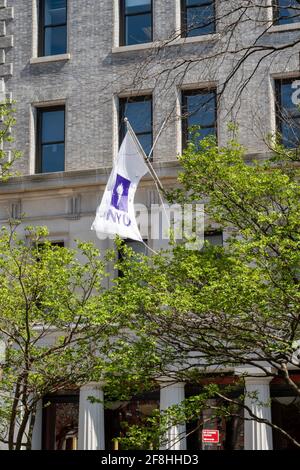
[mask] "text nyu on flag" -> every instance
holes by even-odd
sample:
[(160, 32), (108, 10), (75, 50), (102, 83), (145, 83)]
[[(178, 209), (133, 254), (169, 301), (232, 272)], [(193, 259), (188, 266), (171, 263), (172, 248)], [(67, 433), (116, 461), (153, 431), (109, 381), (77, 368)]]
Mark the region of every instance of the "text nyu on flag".
[(140, 179), (148, 172), (148, 168), (140, 149), (129, 131), (127, 131), (116, 159), (101, 202), (97, 210), (96, 216), (91, 229), (95, 230), (98, 238), (102, 239), (109, 235), (118, 235), (124, 238), (128, 238), (139, 241), (143, 241), (139, 231), (135, 216), (134, 203), (134, 197)]

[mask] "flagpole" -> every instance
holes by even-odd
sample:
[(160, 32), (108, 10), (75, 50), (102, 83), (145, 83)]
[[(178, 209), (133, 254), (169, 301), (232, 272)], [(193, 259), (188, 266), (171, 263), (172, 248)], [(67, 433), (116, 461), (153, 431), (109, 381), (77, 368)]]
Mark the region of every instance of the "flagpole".
[[(164, 193), (164, 189), (160, 181), (158, 176), (155, 171), (144, 150), (140, 143), (127, 118), (124, 118), (124, 121), (127, 127), (127, 128), (138, 147), (148, 168), (151, 175), (155, 181), (159, 189), (162, 193)], [(150, 154), (153, 153), (154, 146), (157, 141), (157, 137), (154, 144), (152, 147)], [(158, 138), (161, 133), (162, 129), (161, 129), (158, 136)]]
[(167, 116), (164, 121), (156, 137), (149, 154), (148, 156), (148, 160), (150, 160), (151, 157), (155, 147), (164, 128), (169, 118), (169, 116)]
[[(128, 131), (134, 140), (140, 151), (152, 177), (156, 186), (158, 193), (165, 215), (170, 230), (170, 223), (166, 209), (163, 199), (163, 195), (166, 193), (152, 165), (135, 133), (127, 118), (125, 116), (124, 121)], [(153, 151), (155, 145), (167, 121), (166, 118), (161, 128), (149, 154), (149, 157)]]

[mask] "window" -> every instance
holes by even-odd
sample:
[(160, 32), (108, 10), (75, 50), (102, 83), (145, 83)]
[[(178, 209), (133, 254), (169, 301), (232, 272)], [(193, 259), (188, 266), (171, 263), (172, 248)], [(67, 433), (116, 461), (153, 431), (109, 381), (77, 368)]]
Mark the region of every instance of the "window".
[(152, 42), (152, 0), (120, 0), (120, 45), (124, 46)]
[[(159, 410), (160, 400), (160, 391), (156, 390), (132, 397), (130, 401), (121, 401), (112, 403), (110, 397), (107, 397), (107, 401), (111, 401), (111, 405), (105, 409), (105, 433), (105, 450), (127, 450), (122, 448), (122, 443), (118, 442), (115, 438), (124, 437), (131, 426), (141, 426), (145, 427), (147, 418), (151, 417), (156, 410)], [(152, 443), (152, 447), (155, 449), (159, 449), (159, 444), (154, 436)], [(145, 450), (150, 448), (145, 444)]]
[(209, 135), (217, 135), (217, 115), (216, 92), (213, 90), (196, 90), (192, 91), (184, 91), (182, 95), (182, 115), (183, 147), (186, 147), (188, 140), (190, 140), (192, 136), (191, 130), (192, 126), (200, 126), (198, 140), (200, 141)]
[(204, 236), (204, 240), (208, 242), (213, 246), (223, 246), (223, 232), (218, 230), (212, 230), (214, 231), (209, 231), (205, 232)]
[[(50, 242), (51, 246), (51, 247), (55, 247), (64, 248), (65, 246), (65, 245), (64, 241), (51, 241), (47, 240)], [(41, 251), (45, 248), (45, 242), (38, 242), (36, 246), (40, 252)]]
[(152, 96), (138, 96), (136, 97), (120, 99), (120, 110), (119, 114), (120, 122), (120, 127), (119, 143), (121, 144), (126, 132), (126, 127), (124, 121), (126, 116), (138, 138), (146, 154), (149, 155), (152, 145), (153, 138), (152, 129)]
[(77, 450), (78, 434), (79, 408), (79, 394), (75, 392), (49, 396), (43, 399), (42, 435), (42, 446), (43, 450)]
[(274, 23), (277, 25), (282, 25), (300, 22), (300, 4), (299, 0), (274, 0)]
[[(122, 242), (127, 246), (127, 247), (132, 249), (132, 250), (135, 254), (137, 259), (141, 258), (140, 254), (141, 256), (147, 256), (147, 248), (146, 246), (148, 242), (148, 240), (143, 240), (144, 243), (143, 243), (139, 241), (128, 239), (127, 239)], [(118, 253), (118, 257), (119, 261), (123, 261), (123, 253), (124, 252), (120, 251)], [(123, 273), (122, 269), (118, 269), (118, 277), (123, 277)]]
[(66, 53), (67, 49), (67, 0), (40, 0), (39, 7), (39, 56), (48, 56)]
[(63, 105), (61, 107), (37, 109), (37, 150), (36, 173), (42, 173), (64, 171), (65, 163), (65, 109)]
[[(216, 412), (214, 408), (221, 407), (225, 410), (228, 405), (222, 398), (211, 398), (206, 401), (207, 407), (203, 406), (199, 413), (198, 418), (192, 421), (187, 421), (186, 425), (187, 437), (186, 435), (187, 450), (191, 452), (202, 450), (244, 450), (244, 411), (242, 406), (236, 408), (235, 416), (225, 418), (221, 414)], [(205, 378), (202, 385), (200, 379), (200, 384), (196, 385), (191, 383), (186, 384), (185, 389), (185, 398), (189, 399), (203, 393), (203, 386), (212, 383), (216, 383), (228, 398), (235, 400), (238, 404), (239, 398), (244, 393), (243, 389), (236, 385), (234, 377), (225, 374), (221, 377), (212, 375)], [(202, 429), (218, 429), (220, 433), (220, 441), (218, 445), (202, 443)], [(229, 383), (231, 386), (231, 390), (228, 389)]]
[(277, 129), (281, 136), (281, 140), (283, 145), (288, 148), (295, 148), (299, 147), (300, 141), (300, 123), (299, 96), (299, 88), (295, 79), (290, 79), (286, 80), (276, 80), (276, 105), (277, 125)]
[[(46, 246), (44, 241), (43, 243), (42, 241), (35, 244), (34, 247), (36, 250), (35, 256), (36, 260), (36, 261), (40, 262), (42, 258), (42, 255), (44, 251)], [(51, 248), (54, 247), (64, 248), (65, 244), (64, 245), (64, 241), (51, 241)], [(38, 300), (36, 300), (36, 306), (40, 309), (42, 304), (41, 300), (42, 300), (40, 297), (40, 301)]]
[(182, 36), (189, 37), (211, 34), (215, 32), (215, 2), (210, 0), (181, 0), (182, 24)]
[(204, 245), (201, 249), (202, 252), (206, 252), (208, 248), (207, 244), (211, 247), (223, 247), (223, 231), (221, 230), (208, 230), (210, 231), (205, 231), (204, 236), (204, 240), (205, 244)]

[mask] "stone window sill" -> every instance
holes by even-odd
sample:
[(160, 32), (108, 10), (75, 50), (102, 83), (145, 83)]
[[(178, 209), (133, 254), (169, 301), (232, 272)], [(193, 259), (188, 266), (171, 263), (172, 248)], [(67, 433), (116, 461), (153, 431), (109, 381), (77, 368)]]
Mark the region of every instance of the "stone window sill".
[(150, 49), (154, 48), (156, 43), (152, 42), (148, 42), (150, 43), (137, 44), (125, 46), (112, 47), (112, 53), (119, 53), (126, 52), (143, 50)]
[(268, 33), (286, 32), (290, 31), (299, 30), (300, 28), (300, 22), (295, 23), (282, 25), (275, 25), (271, 26), (268, 30)]
[(179, 37), (169, 41), (160, 41), (134, 45), (126, 46), (112, 47), (112, 53), (121, 53), (125, 52), (145, 50), (149, 49), (153, 49), (156, 47), (183, 45), (183, 44), (198, 43), (220, 40), (220, 34), (215, 33), (213, 34), (209, 34), (201, 36), (187, 37)]
[(67, 61), (71, 59), (71, 55), (70, 53), (66, 53), (66, 54), (53, 55), (51, 56), (35, 57), (30, 59), (30, 64), (36, 64), (49, 63), (61, 61)]
[(204, 42), (215, 41), (220, 39), (220, 34), (218, 33), (215, 33), (211, 34), (197, 36), (189, 37), (179, 37), (173, 41), (168, 44), (169, 45), (177, 45), (193, 43), (199, 43)]

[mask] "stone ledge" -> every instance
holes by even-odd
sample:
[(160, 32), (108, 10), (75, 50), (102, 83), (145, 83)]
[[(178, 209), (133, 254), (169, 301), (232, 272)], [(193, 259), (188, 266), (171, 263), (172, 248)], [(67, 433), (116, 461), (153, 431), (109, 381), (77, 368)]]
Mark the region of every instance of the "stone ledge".
[(2, 7), (0, 10), (0, 21), (3, 20), (10, 20), (14, 19), (14, 8), (12, 7)]
[(269, 28), (267, 32), (270, 33), (288, 32), (291, 31), (300, 30), (300, 22), (296, 22), (298, 23), (294, 23), (282, 25), (274, 25)]
[(6, 25), (5, 21), (0, 21), (0, 37), (2, 37), (6, 35)]
[[(53, 173), (29, 175), (24, 176), (12, 177), (8, 182), (0, 184), (0, 198), (15, 193), (22, 193), (36, 191), (43, 191), (72, 188), (77, 187), (77, 188), (98, 186), (105, 186), (112, 169), (110, 166), (97, 169), (89, 170), (79, 170)], [(177, 161), (171, 161), (158, 163), (154, 165), (155, 170), (159, 178), (165, 180), (169, 179), (172, 180), (176, 179), (180, 167)], [(142, 185), (153, 181), (149, 173), (143, 179)]]
[(13, 64), (4, 64), (0, 65), (0, 75), (1, 77), (8, 76), (12, 76), (13, 74)]
[(6, 48), (13, 47), (14, 43), (14, 37), (11, 35), (7, 36), (0, 37), (0, 48)]
[(30, 64), (39, 64), (56, 62), (61, 61), (67, 61), (71, 59), (71, 54), (69, 53), (64, 54), (57, 55), (38, 57), (34, 57), (30, 59)]
[(151, 42), (147, 43), (131, 45), (127, 46), (118, 46), (112, 48), (112, 53), (115, 54), (117, 53), (136, 52), (149, 49), (155, 49), (162, 46), (166, 47), (171, 46), (177, 46), (181, 45), (197, 43), (210, 42), (216, 41), (220, 39), (220, 33), (209, 34), (200, 36), (188, 37), (179, 37), (171, 41), (166, 41), (164, 45), (164, 41)]
[(207, 42), (211, 42), (219, 40), (221, 36), (220, 35), (219, 33), (212, 33), (214, 34), (209, 34), (200, 36), (186, 37), (179, 37), (170, 42), (165, 45), (167, 46), (172, 46), (189, 44)]
[(160, 44), (158, 44), (154, 42), (148, 42), (150, 43), (137, 44), (125, 46), (121, 46), (113, 47), (112, 49), (112, 53), (116, 53), (133, 52), (150, 49), (154, 49)]

